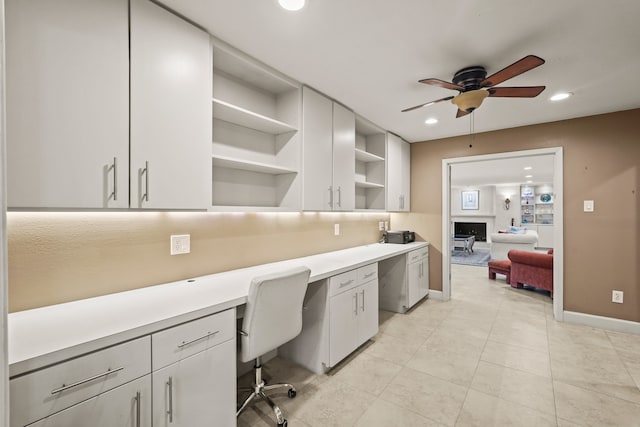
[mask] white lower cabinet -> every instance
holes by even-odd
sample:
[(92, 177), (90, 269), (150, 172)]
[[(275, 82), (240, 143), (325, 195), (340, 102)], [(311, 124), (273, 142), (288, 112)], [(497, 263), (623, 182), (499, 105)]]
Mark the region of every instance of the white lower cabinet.
[(211, 425), (230, 426), (235, 425), (236, 389), (235, 340), (230, 340), (201, 352), (154, 372), (152, 376), (153, 384), (153, 427), (180, 426), (186, 427)]
[(88, 426), (97, 427), (151, 427), (151, 376), (147, 375), (136, 380), (99, 395), (30, 425), (34, 427), (84, 427)]
[(129, 341), (93, 352), (10, 380), (10, 427), (38, 426), (43, 427), (126, 427), (177, 426), (192, 427), (209, 425), (236, 426), (236, 362), (235, 309), (229, 309), (209, 316), (178, 325)]
[(379, 261), (379, 308), (389, 311), (404, 313), (419, 301), (429, 294), (429, 263), (428, 256), (429, 250), (428, 246), (423, 248), (414, 250), (407, 253)]
[(278, 349), (279, 354), (317, 373), (323, 373), (337, 364), (378, 332), (378, 282), (377, 263), (375, 263), (309, 284), (305, 298), (303, 314), (303, 330), (296, 338)]

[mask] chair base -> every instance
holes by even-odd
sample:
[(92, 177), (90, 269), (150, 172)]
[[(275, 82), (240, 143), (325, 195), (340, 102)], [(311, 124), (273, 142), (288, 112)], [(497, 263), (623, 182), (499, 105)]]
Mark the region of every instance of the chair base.
[(265, 392), (268, 391), (280, 388), (287, 388), (289, 398), (294, 398), (297, 392), (293, 385), (286, 383), (281, 383), (269, 385), (266, 385), (262, 377), (262, 368), (260, 358), (257, 358), (254, 367), (255, 378), (251, 388), (239, 388), (237, 392), (249, 392), (251, 393), (238, 408), (236, 416), (239, 416), (248, 406), (253, 400), (261, 399), (265, 400), (274, 413), (277, 422), (277, 426), (287, 426), (287, 421), (279, 407), (275, 403)]

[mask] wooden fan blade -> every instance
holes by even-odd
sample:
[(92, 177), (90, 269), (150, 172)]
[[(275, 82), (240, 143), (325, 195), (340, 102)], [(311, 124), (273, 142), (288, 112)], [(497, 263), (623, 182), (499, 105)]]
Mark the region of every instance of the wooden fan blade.
[(495, 87), (487, 89), (489, 93), (489, 97), (514, 97), (531, 98), (535, 97), (541, 93), (546, 87), (544, 86), (531, 86), (529, 87)]
[(456, 116), (456, 118), (462, 117), (467, 115), (470, 114), (469, 112), (458, 109)]
[(403, 110), (400, 112), (406, 112), (426, 106), (432, 105), (439, 102), (444, 101), (450, 100), (454, 98), (454, 96), (451, 96), (433, 101), (428, 102), (412, 107)]
[(516, 76), (521, 74), (545, 63), (543, 59), (533, 55), (529, 55), (525, 57), (488, 77), (480, 83), (481, 87), (489, 87), (494, 86)]
[(439, 79), (433, 78), (429, 78), (427, 79), (419, 80), (420, 83), (422, 83), (431, 85), (448, 89), (462, 91), (464, 90), (464, 87), (445, 81)]

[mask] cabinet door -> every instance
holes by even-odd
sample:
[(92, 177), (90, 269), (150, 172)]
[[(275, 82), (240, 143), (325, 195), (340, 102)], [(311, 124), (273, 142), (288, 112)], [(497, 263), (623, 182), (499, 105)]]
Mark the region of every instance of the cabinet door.
[(332, 209), (332, 185), (333, 165), (332, 145), (333, 133), (332, 129), (333, 113), (332, 101), (309, 88), (304, 86), (303, 91), (303, 179), (303, 210), (327, 211)]
[(99, 395), (46, 418), (30, 425), (34, 427), (83, 427), (89, 425), (93, 427), (151, 427), (151, 375), (147, 375), (141, 378)]
[(105, 1), (101, 0), (6, 0), (6, 118), (8, 207), (53, 208), (83, 208), (128, 207), (129, 117), (128, 1), (124, 0)]
[(230, 340), (170, 365), (153, 373), (153, 427), (169, 426), (182, 427), (202, 426), (209, 425), (236, 426), (236, 369), (235, 340)]
[(400, 148), (401, 152), (401, 166), (400, 170), (401, 180), (401, 203), (400, 210), (406, 212), (410, 212), (410, 183), (411, 173), (410, 144), (401, 140)]
[(408, 298), (409, 309), (428, 294), (428, 287), (429, 283), (428, 278), (428, 259), (423, 258), (419, 261), (407, 265), (408, 272), (407, 276)]
[(358, 322), (358, 340), (357, 344), (359, 345), (377, 334), (379, 325), (378, 318), (378, 280), (373, 280), (358, 287), (358, 298), (359, 302), (357, 322)]
[(401, 211), (401, 205), (402, 181), (403, 173), (401, 170), (402, 166), (402, 142), (400, 138), (392, 134), (387, 134), (387, 211)]
[(329, 360), (330, 366), (334, 366), (348, 355), (357, 347), (358, 337), (357, 322), (358, 308), (358, 288), (355, 288), (330, 298), (329, 315), (330, 313), (329, 340)]
[(341, 105), (334, 103), (333, 108), (333, 189), (334, 193), (333, 202), (333, 210), (344, 211), (352, 211), (355, 207), (355, 114)]
[(211, 203), (211, 148), (212, 114), (211, 95), (212, 73), (210, 39), (208, 34), (147, 0), (132, 0), (131, 5), (131, 167), (130, 172), (131, 208), (144, 208), (206, 209)]

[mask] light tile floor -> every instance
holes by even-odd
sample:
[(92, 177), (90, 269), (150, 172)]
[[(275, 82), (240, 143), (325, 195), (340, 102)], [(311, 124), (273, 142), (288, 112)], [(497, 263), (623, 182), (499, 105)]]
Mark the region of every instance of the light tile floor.
[[(546, 292), (512, 289), (499, 275), (496, 281), (487, 279), (486, 268), (452, 264), (452, 299), (448, 302), (427, 299), (405, 315), (380, 311), (380, 333), (326, 375), (317, 375), (278, 357), (265, 364), (265, 376), (273, 382), (286, 381), (296, 385), (299, 393), (295, 399), (288, 399), (285, 391), (274, 396), (292, 427), (329, 426), (483, 426), (640, 426), (640, 336), (557, 322), (553, 318), (551, 301)], [(268, 406), (262, 401), (246, 410), (238, 420), (238, 426), (274, 426), (275, 422)], [(250, 381), (250, 373), (238, 381), (243, 385)]]

